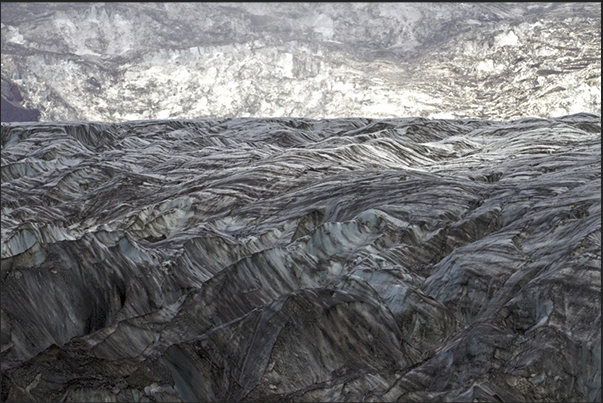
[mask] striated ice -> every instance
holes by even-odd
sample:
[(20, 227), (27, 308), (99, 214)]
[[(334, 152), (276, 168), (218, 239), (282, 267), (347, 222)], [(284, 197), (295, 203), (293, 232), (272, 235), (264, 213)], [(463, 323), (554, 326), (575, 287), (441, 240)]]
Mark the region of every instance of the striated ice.
[(487, 400), (518, 401), (600, 401), (600, 337), (601, 201), (600, 117), (584, 113), (556, 118), (529, 118), (511, 121), (408, 118), (374, 119), (230, 118), (138, 121), (110, 124), (83, 122), (2, 124), (2, 263), (1, 342), (3, 401), (249, 401), (272, 400), (327, 401), (432, 401)]

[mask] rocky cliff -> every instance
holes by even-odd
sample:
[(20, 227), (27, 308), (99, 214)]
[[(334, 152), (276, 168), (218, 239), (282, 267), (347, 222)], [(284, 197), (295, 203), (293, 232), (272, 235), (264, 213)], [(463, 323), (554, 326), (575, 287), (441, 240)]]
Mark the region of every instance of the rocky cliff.
[(90, 123), (83, 122), (2, 124), (2, 298), (1, 315), (2, 401), (435, 401), (601, 401), (601, 117), (580, 114), (560, 118), (515, 120), (343, 119), (243, 118)]
[(38, 121), (40, 116), (40, 112), (36, 109), (31, 110), (23, 107), (21, 104), (23, 100), (18, 85), (11, 83), (3, 78), (1, 80), (1, 122), (21, 122)]
[(555, 117), (582, 112), (600, 115), (601, 95), (601, 3), (38, 3), (2, 3), (2, 76), (27, 89), (25, 106), (40, 109), (42, 121), (77, 120), (112, 122), (146, 119), (221, 117), (295, 117), (320, 118), (353, 117), (382, 118), (398, 117), (512, 119), (532, 116)]

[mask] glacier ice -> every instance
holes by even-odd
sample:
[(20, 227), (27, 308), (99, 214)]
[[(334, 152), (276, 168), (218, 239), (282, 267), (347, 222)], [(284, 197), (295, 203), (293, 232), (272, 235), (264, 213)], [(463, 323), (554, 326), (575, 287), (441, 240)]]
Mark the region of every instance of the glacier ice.
[(509, 401), (600, 401), (600, 163), (600, 118), (587, 113), (556, 118), (529, 118), (511, 121), (406, 118), (386, 119), (346, 118), (339, 119), (249, 118), (136, 121), (111, 124), (76, 122), (2, 124), (2, 401), (80, 400), (217, 401), (269, 400), (334, 401), (448, 401), (490, 399)]

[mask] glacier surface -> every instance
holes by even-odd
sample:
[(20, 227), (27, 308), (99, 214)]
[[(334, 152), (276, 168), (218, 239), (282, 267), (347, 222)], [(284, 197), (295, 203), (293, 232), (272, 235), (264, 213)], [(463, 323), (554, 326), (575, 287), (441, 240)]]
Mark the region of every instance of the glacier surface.
[(42, 121), (80, 120), (110, 122), (149, 119), (184, 119), (210, 117), (297, 117), (317, 119), (347, 117), (387, 118), (409, 116), (432, 118), (472, 118), (508, 120), (532, 116), (555, 117), (584, 112), (601, 115), (601, 3), (164, 3), (2, 3), (2, 77), (20, 86), (27, 107), (40, 109)]
[[(456, 120), (415, 118), (377, 119), (227, 118), (135, 121), (119, 123), (70, 122), (2, 124), (2, 222), (1, 317), (2, 401), (494, 401), (600, 401), (601, 359), (601, 124), (600, 117), (584, 113), (556, 118), (527, 118), (509, 121), (469, 119)], [(499, 40), (512, 45), (515, 37), (506, 35)], [(327, 22), (318, 31), (329, 33)]]

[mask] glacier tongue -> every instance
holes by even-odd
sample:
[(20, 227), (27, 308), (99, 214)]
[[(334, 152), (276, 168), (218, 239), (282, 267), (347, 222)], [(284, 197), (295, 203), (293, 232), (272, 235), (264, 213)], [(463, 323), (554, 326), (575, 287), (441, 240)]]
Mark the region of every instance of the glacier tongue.
[(468, 401), (483, 399), (510, 401), (600, 401), (600, 337), (601, 199), (600, 118), (586, 113), (550, 119), (527, 118), (513, 121), (343, 118), (339, 119), (250, 118), (138, 121), (110, 124), (82, 122), (2, 124), (2, 401), (191, 401), (292, 400), (315, 401)]

